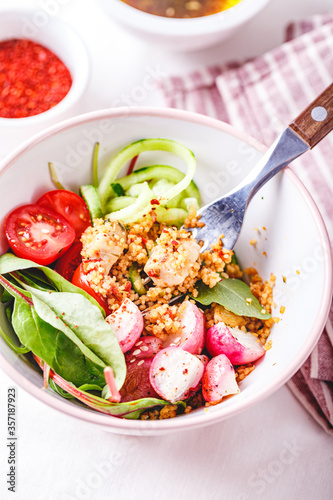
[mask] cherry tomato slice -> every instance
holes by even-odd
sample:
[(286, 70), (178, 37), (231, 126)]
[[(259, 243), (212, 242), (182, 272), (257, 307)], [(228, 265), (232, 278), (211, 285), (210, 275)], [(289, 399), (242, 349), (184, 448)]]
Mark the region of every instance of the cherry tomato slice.
[(41, 265), (47, 265), (53, 262), (63, 254), (71, 245), (75, 238), (75, 231), (65, 218), (58, 213), (48, 208), (40, 206), (36, 204), (20, 206), (8, 215), (5, 225), (5, 233), (11, 248), (18, 257), (29, 259)]
[(79, 239), (84, 230), (91, 225), (91, 221), (89, 211), (85, 202), (80, 196), (73, 192), (66, 190), (54, 190), (46, 193), (37, 201), (37, 204), (43, 206), (48, 207), (65, 217), (75, 230), (77, 239)]
[(82, 243), (79, 241), (74, 241), (71, 247), (63, 254), (61, 258), (57, 260), (55, 267), (56, 271), (69, 281), (72, 281), (75, 271), (80, 264), (82, 260), (81, 254), (82, 248)]
[(85, 291), (95, 299), (104, 310), (107, 316), (112, 312), (108, 308), (107, 303), (101, 296), (94, 291), (90, 285), (82, 263), (81, 263), (76, 270), (72, 279), (72, 283)]

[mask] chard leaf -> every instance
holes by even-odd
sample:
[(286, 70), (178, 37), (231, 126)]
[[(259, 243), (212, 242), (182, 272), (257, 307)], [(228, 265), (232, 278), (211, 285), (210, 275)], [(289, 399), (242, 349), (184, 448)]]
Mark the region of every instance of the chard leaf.
[[(111, 366), (115, 375), (116, 384), (119, 390), (123, 384), (126, 376), (126, 366), (124, 356), (110, 325), (104, 319), (99, 309), (88, 301), (85, 297), (80, 294), (64, 292), (46, 292), (35, 289), (27, 285), (23, 284), (24, 288), (30, 292), (37, 314), (47, 323), (60, 330), (75, 344), (79, 346), (82, 351), (89, 349), (94, 356), (92, 358), (97, 365), (102, 361), (103, 367), (107, 366)], [(51, 366), (44, 357), (39, 356)]]
[[(122, 412), (117, 415), (123, 418), (130, 419), (138, 419), (143, 412), (157, 406), (167, 406), (173, 404), (186, 408), (187, 404), (183, 401), (179, 401), (175, 403), (170, 403), (164, 400), (153, 398), (145, 398), (127, 403), (120, 403), (113, 406), (112, 411), (114, 412), (119, 410)], [(116, 408), (117, 405), (120, 408)]]
[(83, 384), (83, 385), (79, 387), (79, 390), (84, 391), (96, 391), (100, 392), (102, 391), (102, 387), (95, 384)]
[(13, 327), (20, 341), (26, 346), (35, 354), (40, 357), (54, 370), (67, 380), (69, 380), (78, 385), (86, 383), (90, 383), (105, 384), (103, 369), (105, 364), (93, 353), (81, 343), (75, 343), (70, 339), (60, 330), (54, 327), (41, 319), (34, 308), (29, 305), (26, 300), (16, 297), (12, 320)]
[(238, 316), (252, 317), (264, 320), (270, 319), (271, 315), (261, 305), (256, 297), (252, 294), (249, 286), (241, 280), (235, 279), (224, 279), (211, 288), (202, 282), (197, 286), (198, 296), (191, 298), (204, 305), (209, 305), (214, 302), (223, 306)]
[[(144, 411), (157, 406), (164, 406), (172, 404), (162, 399), (152, 398), (144, 398), (130, 402), (118, 403), (113, 403), (100, 397), (90, 393), (83, 389), (83, 387), (76, 387), (62, 378), (56, 373), (50, 370), (50, 381), (52, 381), (51, 388), (55, 383), (57, 392), (67, 398), (71, 397), (65, 394), (66, 393), (74, 397), (86, 405), (102, 413), (117, 417), (120, 417), (130, 419), (138, 419), (142, 413)], [(42, 370), (44, 364), (42, 360), (35, 357), (35, 359)], [(186, 402), (180, 401), (174, 404), (186, 408)]]
[(17, 354), (25, 354), (30, 351), (30, 349), (22, 345), (20, 347), (14, 344), (12, 340), (8, 337), (2, 329), (0, 326), (0, 334), (1, 336), (12, 350)]
[[(22, 259), (10, 253), (0, 256), (0, 275), (36, 268), (41, 270), (44, 274), (49, 282), (60, 292), (68, 292), (80, 294), (89, 300), (93, 304), (99, 308), (105, 317), (104, 309), (97, 303), (97, 301), (86, 292), (80, 288), (74, 285), (52, 269), (44, 266), (41, 266), (32, 261), (26, 259)], [(43, 281), (44, 278), (40, 279), (38, 284)], [(45, 285), (45, 289), (49, 289), (49, 286)], [(28, 274), (31, 279), (31, 273), (28, 273)]]
[[(42, 357), (48, 365), (59, 373), (67, 380), (74, 382), (79, 386), (86, 383), (97, 384), (102, 387), (105, 383), (104, 373), (105, 363), (76, 337), (72, 331), (72, 339), (59, 329), (42, 320), (36, 312), (31, 295), (28, 291), (22, 289), (4, 278), (0, 274), (0, 282), (3, 286), (15, 299), (13, 314), (11, 319), (13, 328), (20, 341), (32, 351), (34, 355)], [(48, 307), (42, 303), (41, 307)]]
[(66, 399), (74, 399), (74, 396), (70, 394), (61, 388), (56, 384), (54, 383), (52, 379), (49, 379), (49, 386), (57, 393), (61, 396)]
[(1, 284), (0, 287), (0, 299), (1, 303), (5, 303), (9, 301), (11, 299), (11, 295), (7, 292)]

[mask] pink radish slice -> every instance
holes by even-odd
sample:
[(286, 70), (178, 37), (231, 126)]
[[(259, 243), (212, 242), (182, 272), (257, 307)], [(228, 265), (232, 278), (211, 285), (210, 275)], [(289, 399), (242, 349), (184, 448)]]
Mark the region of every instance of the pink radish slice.
[(227, 395), (236, 394), (240, 392), (239, 388), (235, 379), (235, 371), (230, 361), (224, 354), (220, 354), (209, 361), (202, 379), (202, 392), (204, 399), (208, 402), (217, 402)]
[(153, 360), (150, 358), (132, 361), (133, 357), (127, 354), (126, 357), (127, 373), (125, 381), (120, 391), (121, 398), (121, 402), (127, 402), (148, 397), (159, 398), (159, 396), (152, 387), (149, 377), (149, 371)]
[(143, 330), (143, 318), (139, 309), (130, 299), (126, 298), (123, 302), (118, 310), (107, 317), (106, 320), (111, 326), (117, 339), (123, 353), (128, 352), (138, 340)]
[(209, 329), (206, 335), (206, 346), (208, 351), (212, 356), (216, 356), (220, 354), (225, 354), (229, 359), (233, 365), (239, 365), (252, 362), (260, 358), (265, 354), (265, 350), (262, 344), (250, 333), (246, 333), (239, 329), (227, 327), (224, 323), (220, 322)]
[(204, 370), (204, 365), (197, 357), (179, 347), (167, 347), (158, 353), (153, 359), (150, 371), (150, 380), (151, 384), (157, 393), (164, 399), (168, 401), (173, 402), (186, 399), (191, 389), (197, 387), (201, 380)]
[(176, 334), (169, 335), (169, 336), (163, 344), (164, 348), (175, 345), (181, 347), (186, 351), (192, 354), (200, 354), (204, 346), (205, 338), (205, 319), (204, 315), (194, 303), (186, 302), (185, 309), (181, 321), (181, 330)]
[(129, 353), (133, 358), (139, 359), (150, 358), (154, 357), (157, 353), (163, 349), (163, 344), (162, 340), (154, 336), (142, 336), (135, 344)]

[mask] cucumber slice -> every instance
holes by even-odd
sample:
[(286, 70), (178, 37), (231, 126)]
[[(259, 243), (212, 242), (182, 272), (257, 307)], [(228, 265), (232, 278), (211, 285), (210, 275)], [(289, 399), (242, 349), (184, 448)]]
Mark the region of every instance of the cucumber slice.
[(82, 197), (86, 203), (89, 211), (92, 223), (94, 219), (99, 218), (103, 218), (103, 214), (101, 208), (100, 200), (99, 199), (98, 192), (95, 186), (91, 185), (84, 185), (80, 187), (80, 193)]
[[(126, 191), (135, 184), (154, 180), (158, 181), (161, 180), (173, 182), (175, 185), (184, 179), (185, 174), (173, 167), (165, 165), (154, 165), (139, 169), (129, 175), (119, 179), (117, 179), (117, 183)], [(200, 195), (199, 190), (193, 180), (192, 180), (185, 190), (181, 193), (186, 197), (191, 198), (196, 198), (199, 206), (200, 206)], [(151, 187), (156, 183), (150, 183)]]
[(146, 294), (146, 290), (143, 284), (143, 282), (139, 272), (138, 271), (138, 266), (136, 262), (134, 262), (130, 268), (129, 273), (129, 278), (136, 293), (140, 295), (144, 295)]
[(132, 204), (116, 211), (109, 213), (106, 217), (112, 220), (117, 220), (121, 221), (125, 223), (130, 223), (135, 222), (144, 216), (148, 214), (152, 206), (150, 202), (153, 198), (153, 194), (151, 190), (146, 182), (145, 182), (136, 186), (138, 196)]
[(188, 212), (180, 208), (172, 208), (168, 209), (161, 206), (157, 206), (155, 211), (156, 217), (157, 222), (166, 224), (167, 225), (173, 225), (178, 227), (182, 226), (188, 214)]
[(93, 183), (96, 188), (98, 188), (98, 160), (99, 146), (100, 146), (99, 142), (96, 142), (94, 148), (92, 162), (93, 179)]
[(196, 210), (196, 212), (199, 208), (199, 205), (197, 199), (193, 197), (189, 197), (187, 198), (183, 198), (180, 203), (180, 207), (188, 211), (188, 212), (192, 209)]
[[(161, 194), (175, 185), (175, 183), (166, 179), (162, 178), (164, 179), (158, 179), (152, 180), (149, 184), (150, 187), (155, 195), (159, 195)], [(168, 201), (165, 206), (169, 208), (177, 208), (181, 199), (182, 199), (182, 193), (180, 193)]]
[(121, 196), (114, 198), (109, 201), (106, 207), (106, 211), (107, 213), (111, 213), (122, 209), (131, 205), (135, 202), (136, 202), (136, 198), (135, 197), (127, 196)]
[(141, 153), (147, 151), (155, 151), (157, 150), (171, 152), (181, 157), (187, 163), (187, 170), (186, 175), (182, 174), (182, 179), (174, 186), (166, 191), (159, 199), (160, 204), (165, 204), (172, 198), (188, 187), (194, 174), (196, 166), (196, 161), (192, 152), (187, 148), (178, 142), (166, 139), (157, 138), (155, 139), (146, 139), (135, 142), (124, 148), (111, 162), (107, 168), (101, 181), (99, 187), (99, 192), (102, 208), (106, 206), (108, 200), (114, 196), (111, 184), (114, 182), (118, 174), (125, 163)]

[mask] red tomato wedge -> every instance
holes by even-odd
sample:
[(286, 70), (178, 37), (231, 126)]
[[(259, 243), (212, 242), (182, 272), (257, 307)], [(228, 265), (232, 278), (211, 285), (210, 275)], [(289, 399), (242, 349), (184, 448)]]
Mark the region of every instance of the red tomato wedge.
[(69, 248), (75, 239), (75, 232), (73, 228), (63, 216), (51, 209), (34, 204), (19, 207), (8, 215), (5, 225), (5, 233), (11, 248), (18, 257), (29, 259), (41, 265), (47, 265), (53, 262)]
[(82, 261), (81, 253), (82, 249), (82, 243), (79, 241), (74, 241), (71, 247), (63, 254), (61, 258), (57, 260), (55, 267), (56, 271), (69, 281), (72, 281), (75, 271), (78, 267)]
[(77, 194), (67, 190), (55, 190), (45, 193), (37, 202), (37, 204), (46, 207), (48, 207), (65, 217), (75, 230), (77, 239), (79, 239), (84, 230), (91, 225), (91, 221), (89, 211), (84, 200)]
[(76, 270), (72, 279), (72, 283), (85, 291), (94, 298), (105, 311), (106, 315), (108, 315), (112, 312), (108, 308), (107, 303), (101, 296), (94, 291), (90, 285), (84, 270), (82, 262)]

